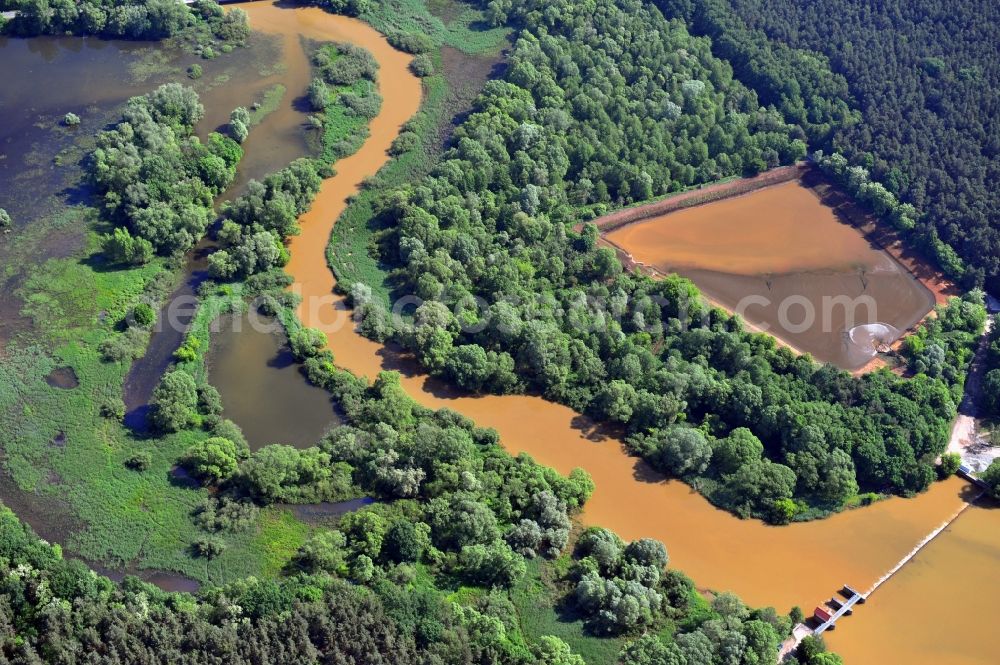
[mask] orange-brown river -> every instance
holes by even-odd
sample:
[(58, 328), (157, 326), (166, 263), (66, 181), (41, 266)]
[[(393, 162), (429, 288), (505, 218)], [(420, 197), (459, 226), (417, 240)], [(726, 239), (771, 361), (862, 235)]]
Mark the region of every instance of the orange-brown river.
[(968, 510), (943, 533), (923, 550), (838, 629), (826, 637), (828, 644), (840, 653), (848, 664), (953, 665), (984, 665), (1000, 663), (1000, 638), (992, 613), (995, 599), (1000, 596), (1000, 576), (997, 571), (1000, 555), (1000, 510), (996, 505), (976, 506)]
[[(524, 452), (564, 473), (581, 466), (592, 475), (597, 488), (582, 517), (583, 522), (611, 527), (627, 540), (649, 535), (665, 541), (673, 563), (704, 587), (734, 590), (754, 605), (774, 605), (783, 610), (797, 604), (810, 609), (846, 582), (864, 591), (961, 505), (968, 487), (955, 478), (912, 500), (895, 499), (818, 522), (776, 528), (738, 519), (713, 507), (682, 483), (666, 480), (624, 452), (621, 442), (596, 430), (589, 421), (567, 408), (533, 396), (461, 396), (419, 372), (408, 359), (356, 334), (342, 298), (333, 294), (334, 280), (325, 257), (328, 238), (349, 197), (388, 160), (386, 151), (402, 124), (418, 110), (422, 84), (407, 70), (410, 57), (391, 48), (382, 36), (361, 22), (311, 9), (281, 9), (265, 3), (244, 4), (255, 28), (286, 36), (349, 41), (369, 49), (378, 60), (383, 109), (371, 126), (371, 137), (357, 154), (336, 163), (337, 174), (325, 181), (311, 211), (302, 217), (302, 234), (292, 239), (288, 270), (304, 300), (299, 312), (305, 324), (325, 330), (338, 364), (369, 379), (385, 368), (402, 371), (404, 388), (415, 400), (431, 408), (448, 407), (498, 430), (511, 453)], [(1000, 632), (991, 631), (991, 601), (1000, 591), (1000, 576), (993, 574), (1000, 546), (1000, 511), (977, 509), (968, 511), (852, 617), (844, 620), (830, 642), (849, 656), (849, 663), (974, 664), (996, 663)], [(927, 645), (934, 640), (949, 655), (942, 660)], [(308, 65), (292, 61), (290, 68)]]

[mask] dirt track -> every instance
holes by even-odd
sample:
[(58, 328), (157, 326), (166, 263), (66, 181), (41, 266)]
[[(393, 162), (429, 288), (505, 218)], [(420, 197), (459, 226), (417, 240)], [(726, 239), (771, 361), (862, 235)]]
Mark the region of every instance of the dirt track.
[(750, 178), (743, 178), (687, 191), (651, 203), (623, 209), (608, 214), (591, 221), (604, 233), (628, 224), (687, 208), (746, 193), (769, 186), (800, 178), (809, 167), (807, 162), (800, 162), (794, 165), (776, 168)]

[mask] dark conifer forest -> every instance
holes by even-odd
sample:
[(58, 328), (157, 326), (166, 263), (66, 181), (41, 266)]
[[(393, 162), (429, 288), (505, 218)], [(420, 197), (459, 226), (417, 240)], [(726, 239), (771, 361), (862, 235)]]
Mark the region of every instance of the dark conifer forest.
[[(1000, 175), (1000, 10), (996, 3), (980, 0), (943, 3), (926, 0), (890, 0), (874, 3), (852, 0), (827, 0), (805, 3), (790, 0), (662, 0), (663, 11), (688, 18), (697, 32), (715, 37), (714, 52), (732, 61), (739, 79), (756, 89), (765, 101), (777, 103), (789, 118), (812, 127), (813, 147), (839, 150), (854, 164), (869, 169), (874, 179), (921, 212), (917, 236), (930, 253), (937, 238), (949, 245), (966, 261), (961, 274), (967, 286), (984, 285), (996, 290), (1000, 284), (1000, 195), (994, 184)], [(855, 112), (844, 113), (846, 102)]]

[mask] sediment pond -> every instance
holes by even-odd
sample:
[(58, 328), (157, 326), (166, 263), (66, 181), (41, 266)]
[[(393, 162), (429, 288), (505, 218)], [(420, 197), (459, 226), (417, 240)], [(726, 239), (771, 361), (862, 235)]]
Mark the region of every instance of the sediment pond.
[(880, 347), (886, 347), (933, 309), (935, 295), (887, 253), (872, 244), (856, 229), (838, 219), (833, 209), (823, 205), (817, 193), (795, 180), (739, 196), (685, 209), (618, 228), (607, 235), (608, 240), (633, 256), (635, 260), (664, 273), (677, 273), (691, 279), (703, 293), (727, 309), (738, 313), (757, 329), (769, 332), (799, 351), (811, 353), (816, 359), (854, 371), (869, 362)]

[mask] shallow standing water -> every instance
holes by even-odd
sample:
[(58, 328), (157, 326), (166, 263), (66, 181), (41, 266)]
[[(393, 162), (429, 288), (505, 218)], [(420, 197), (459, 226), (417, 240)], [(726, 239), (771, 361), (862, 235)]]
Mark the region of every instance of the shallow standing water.
[(212, 347), (207, 359), (210, 383), (220, 391), (224, 407), (223, 415), (240, 425), (253, 451), (267, 444), (282, 443), (304, 448), (317, 444), (326, 429), (339, 422), (329, 393), (305, 380), (289, 348), (283, 330), (277, 321), (252, 314), (241, 316), (225, 315), (216, 322), (218, 331), (212, 333)]
[[(112, 110), (129, 98), (154, 86), (132, 82), (128, 67), (138, 61), (148, 44), (138, 42), (108, 41), (90, 38), (39, 37), (30, 39), (0, 37), (0, 61), (3, 67), (3, 82), (0, 88), (0, 207), (9, 211), (13, 222), (9, 236), (0, 231), (0, 353), (8, 340), (30, 327), (30, 320), (19, 315), (23, 304), (17, 293), (30, 265), (18, 259), (21, 254), (14, 249), (40, 220), (87, 195), (77, 186), (81, 170), (74, 165), (83, 153), (75, 146), (76, 139), (94, 135), (107, 121)], [(59, 233), (46, 233), (30, 239), (30, 257), (40, 262), (50, 257), (64, 257), (73, 254), (83, 242), (83, 230), (62, 227)], [(76, 128), (65, 128), (60, 123), (67, 112), (77, 113), (82, 123)]]
[[(39, 195), (57, 194), (60, 185), (67, 186), (54, 159), (61, 149), (71, 146), (74, 138), (92, 136), (104, 126), (110, 112), (132, 96), (143, 94), (171, 79), (198, 89), (206, 114), (196, 129), (200, 137), (225, 126), (232, 108), (249, 105), (262, 96), (264, 91), (287, 77), (283, 66), (273, 66), (281, 61), (280, 45), (270, 38), (253, 35), (247, 47), (211, 60), (167, 48), (157, 42), (106, 40), (93, 37), (66, 37), (0, 38), (0, 47), (4, 68), (4, 85), (0, 87), (0, 112), (5, 120), (0, 130), (0, 199), (16, 221), (25, 221), (37, 211)], [(305, 152), (303, 135), (272, 119), (269, 139), (253, 137), (245, 145), (248, 155), (239, 168), (241, 178), (260, 177)], [(78, 115), (82, 123), (76, 128), (64, 128), (60, 122), (68, 111)], [(205, 74), (195, 81), (182, 74), (189, 64), (201, 65)], [(67, 159), (78, 159), (83, 153), (71, 153)]]
[(605, 236), (640, 262), (665, 273), (675, 272), (691, 279), (708, 296), (731, 311), (736, 311), (756, 328), (771, 333), (798, 350), (851, 371), (862, 367), (874, 356), (879, 345), (887, 346), (924, 317), (934, 307), (934, 294), (887, 253), (874, 246), (855, 228), (838, 220), (833, 209), (823, 205), (818, 195), (798, 182), (791, 181), (739, 196), (682, 210), (622, 227)]

